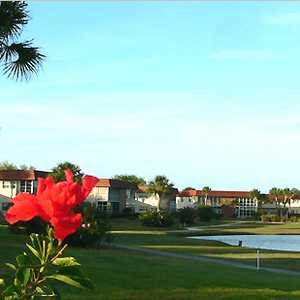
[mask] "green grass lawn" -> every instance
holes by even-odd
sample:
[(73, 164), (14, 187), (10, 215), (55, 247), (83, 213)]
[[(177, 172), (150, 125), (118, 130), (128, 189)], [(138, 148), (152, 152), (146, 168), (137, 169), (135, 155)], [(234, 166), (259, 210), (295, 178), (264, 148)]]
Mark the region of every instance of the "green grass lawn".
[[(95, 285), (95, 291), (91, 292), (61, 286), (63, 299), (120, 300), (167, 300), (244, 299), (300, 299), (300, 276), (292, 276), (261, 271), (260, 272), (219, 265), (187, 260), (154, 256), (110, 249), (88, 249), (72, 248), (67, 252), (79, 259), (86, 274), (91, 278)], [(253, 250), (224, 245), (220, 243), (187, 239), (185, 231), (169, 231), (143, 227), (134, 227), (134, 222), (123, 227), (113, 227), (118, 229), (114, 235), (116, 243), (150, 248), (173, 252), (222, 257), (226, 259), (235, 259), (241, 261), (251, 261)], [(0, 227), (0, 276), (7, 276), (9, 270), (3, 266), (5, 262), (13, 261), (15, 257), (22, 249), (25, 236), (12, 234), (4, 227)], [(274, 260), (272, 266), (290, 265), (285, 268), (292, 269), (296, 264), (299, 268), (300, 254), (296, 253), (268, 252)], [(288, 225), (274, 225), (278, 231), (281, 226), (280, 234), (290, 230)], [(235, 228), (237, 233), (242, 228), (249, 230), (257, 230), (257, 226), (246, 229), (244, 225), (240, 228)], [(292, 230), (299, 229), (299, 225), (292, 225)], [(267, 228), (272, 225), (268, 225), (265, 229), (271, 231), (276, 229)], [(219, 231), (226, 230), (233, 230), (233, 228), (219, 229)]]
[[(300, 295), (299, 277), (287, 276), (228, 267), (205, 263), (129, 253), (128, 252), (109, 249), (102, 250), (73, 248), (68, 251), (70, 255), (74, 255), (81, 261), (84, 271), (92, 280), (96, 286), (93, 292), (60, 286), (62, 293), (63, 299), (68, 300), (78, 299), (105, 300), (175, 300), (238, 299), (279, 299), (283, 300), (290, 299), (299, 299)], [(24, 236), (10, 234), (6, 228), (0, 228), (1, 245), (0, 250), (0, 265), (3, 266), (4, 262), (13, 260), (16, 254), (20, 252), (23, 246)], [(2, 276), (7, 274), (7, 268), (1, 268)]]
[[(300, 224), (270, 224), (266, 225), (252, 222), (248, 223), (236, 224), (232, 226), (220, 227), (202, 227), (202, 231), (196, 232), (192, 232), (168, 230), (153, 230), (153, 228), (148, 228), (143, 231), (128, 230), (118, 231), (114, 233), (116, 243), (128, 245), (134, 247), (140, 247), (158, 250), (162, 251), (207, 256), (207, 257), (218, 258), (255, 265), (256, 263), (256, 249), (244, 248), (224, 244), (220, 242), (213, 241), (188, 239), (187, 236), (198, 235), (212, 235), (235, 234), (300, 234)], [(291, 270), (296, 271), (300, 271), (300, 253), (296, 252), (284, 252), (280, 251), (260, 250), (261, 262), (262, 266)]]

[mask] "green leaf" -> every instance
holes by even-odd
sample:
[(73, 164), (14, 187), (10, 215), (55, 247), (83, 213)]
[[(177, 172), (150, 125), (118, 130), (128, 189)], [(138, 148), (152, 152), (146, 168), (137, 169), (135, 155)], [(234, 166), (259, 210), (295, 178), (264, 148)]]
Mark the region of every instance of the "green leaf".
[(92, 289), (93, 287), (93, 286), (90, 280), (85, 278), (76, 277), (72, 277), (72, 278), (69, 276), (58, 274), (53, 274), (55, 275), (46, 276), (45, 278), (49, 279), (53, 279), (78, 288), (83, 288)]
[(79, 264), (74, 257), (66, 257), (62, 258), (56, 258), (52, 263), (57, 266), (67, 267), (72, 266), (80, 266), (80, 262)]
[(1, 296), (10, 296), (17, 295), (19, 291), (17, 287), (13, 285), (8, 286), (2, 293)]
[(43, 295), (41, 294), (45, 294), (46, 290), (45, 292), (45, 288), (44, 291), (41, 287), (37, 286), (36, 289), (36, 291), (37, 293)]
[[(51, 286), (47, 285), (42, 285), (44, 286), (40, 286), (36, 287), (36, 291), (38, 294), (39, 295), (56, 295), (56, 291), (54, 291), (54, 290)], [(57, 298), (56, 296), (55, 300)]]
[(16, 260), (18, 264), (19, 267), (24, 267), (30, 265), (31, 263), (29, 256), (25, 254), (24, 254), (17, 256)]
[(0, 278), (0, 287), (2, 287), (6, 284), (5, 283), (4, 279)]
[(14, 270), (16, 270), (16, 266), (14, 264), (10, 263), (6, 263), (5, 265), (10, 268)]
[(26, 245), (33, 254), (34, 255), (41, 261), (41, 258), (37, 250), (27, 243), (26, 244)]
[(16, 285), (21, 286), (25, 286), (28, 282), (30, 278), (31, 273), (29, 268), (21, 268), (17, 270), (15, 277), (15, 281)]

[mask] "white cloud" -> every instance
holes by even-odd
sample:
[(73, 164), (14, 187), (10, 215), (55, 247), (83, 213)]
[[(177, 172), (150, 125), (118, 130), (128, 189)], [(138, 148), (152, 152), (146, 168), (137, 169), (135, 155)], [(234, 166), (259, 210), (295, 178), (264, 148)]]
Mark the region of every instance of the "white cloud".
[(300, 12), (292, 12), (290, 13), (281, 13), (272, 15), (268, 15), (264, 17), (264, 22), (265, 24), (276, 25), (299, 25), (300, 23)]

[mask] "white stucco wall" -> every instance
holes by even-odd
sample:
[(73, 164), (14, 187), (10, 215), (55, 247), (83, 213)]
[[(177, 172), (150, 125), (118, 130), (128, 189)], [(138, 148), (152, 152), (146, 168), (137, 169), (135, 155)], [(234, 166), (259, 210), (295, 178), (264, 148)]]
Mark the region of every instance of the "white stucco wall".
[(144, 206), (141, 204), (146, 204), (145, 208), (146, 207), (156, 209), (158, 205), (159, 199), (158, 195), (156, 195), (145, 193), (136, 193), (136, 201), (140, 202), (141, 206)]
[(1, 194), (8, 197), (12, 198), (16, 196), (16, 195), (19, 190), (20, 182), (16, 181), (2, 181), (1, 179), (0, 184), (0, 194)]
[(177, 210), (180, 209), (187, 207), (191, 207), (193, 208), (197, 206), (198, 201), (197, 197), (193, 196), (189, 197), (176, 197), (176, 208)]
[(94, 187), (88, 198), (88, 201), (108, 201), (109, 197), (109, 188), (107, 187)]

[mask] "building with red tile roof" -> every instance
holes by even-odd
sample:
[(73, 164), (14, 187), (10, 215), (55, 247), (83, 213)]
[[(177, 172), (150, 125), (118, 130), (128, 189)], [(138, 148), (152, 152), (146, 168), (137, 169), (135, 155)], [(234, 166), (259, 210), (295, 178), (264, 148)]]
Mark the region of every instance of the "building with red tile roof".
[(49, 173), (44, 171), (34, 170), (2, 170), (0, 173), (0, 194), (10, 198), (14, 198), (19, 192), (27, 192), (33, 194), (35, 194), (37, 190), (38, 179), (39, 177), (46, 178)]
[(100, 211), (105, 212), (116, 214), (122, 213), (125, 208), (130, 205), (130, 203), (134, 202), (135, 198), (135, 193), (138, 188), (134, 183), (130, 183), (125, 181), (115, 179), (101, 178), (93, 189), (88, 199), (90, 202), (96, 203), (97, 207)]

